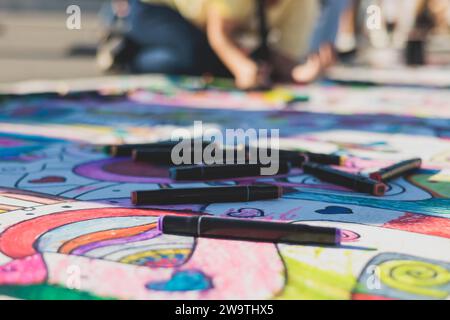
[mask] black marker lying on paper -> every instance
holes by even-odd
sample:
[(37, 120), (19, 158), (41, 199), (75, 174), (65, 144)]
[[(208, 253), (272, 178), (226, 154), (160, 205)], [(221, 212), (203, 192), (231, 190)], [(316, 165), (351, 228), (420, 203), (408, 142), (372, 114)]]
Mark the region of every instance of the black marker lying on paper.
[[(177, 181), (187, 181), (210, 180), (215, 180), (236, 178), (245, 177), (256, 177), (262, 175), (262, 169), (268, 166), (265, 165), (256, 164), (221, 164), (217, 165), (199, 165), (169, 168), (170, 178)], [(278, 165), (277, 175), (287, 174), (290, 170), (291, 166), (289, 162), (280, 162)]]
[(159, 230), (166, 234), (223, 239), (292, 244), (305, 245), (303, 244), (332, 246), (341, 244), (342, 234), (340, 229), (324, 227), (319, 227), (297, 224), (286, 223), (237, 219), (212, 217), (208, 216), (173, 216), (167, 215), (161, 217), (158, 223)]
[(165, 189), (142, 191), (135, 191), (131, 193), (131, 200), (134, 205), (158, 205), (181, 204), (215, 203), (236, 202), (244, 202), (277, 199), (283, 195), (283, 191), (290, 189), (271, 185), (253, 185), (251, 186), (229, 186), (221, 187), (199, 188), (173, 189)]
[(422, 163), (422, 159), (416, 158), (397, 163), (388, 167), (379, 170), (379, 171), (369, 174), (370, 178), (379, 181), (385, 182), (399, 177), (407, 174), (421, 168)]
[[(132, 151), (132, 157), (135, 162), (155, 163), (159, 164), (163, 164), (171, 166), (176, 166), (173, 162), (172, 155), (172, 149), (164, 148), (137, 148)], [(200, 150), (196, 150), (193, 148), (186, 148), (182, 153), (182, 157), (186, 156), (193, 162), (196, 158), (203, 159), (203, 155), (204, 151), (202, 147)], [(234, 154), (235, 163), (246, 163), (247, 159), (245, 154), (241, 155), (238, 150), (231, 150)], [(227, 150), (221, 149), (212, 151), (212, 156), (214, 157), (218, 156), (220, 160), (221, 159), (226, 159)]]
[(323, 154), (307, 152), (306, 151), (305, 155), (308, 159), (308, 161), (320, 164), (329, 165), (344, 166), (347, 159), (347, 157), (339, 155), (327, 154)]
[(120, 157), (131, 156), (133, 150), (137, 148), (158, 149), (164, 148), (167, 149), (171, 149), (179, 142), (167, 141), (163, 141), (159, 142), (151, 143), (131, 144), (113, 145), (104, 147), (110, 155), (114, 157)]
[(291, 163), (294, 167), (301, 167), (306, 162), (312, 162), (320, 164), (331, 165), (343, 166), (348, 158), (340, 155), (324, 154), (308, 152), (297, 151), (278, 149), (272, 149), (253, 147), (246, 147), (246, 153), (248, 158), (253, 151), (253, 155), (257, 155), (262, 148), (265, 152), (265, 154), (277, 152), (281, 161), (287, 161)]
[(314, 163), (307, 163), (302, 167), (305, 173), (313, 175), (321, 180), (345, 187), (354, 190), (358, 192), (368, 193), (377, 196), (383, 196), (387, 190), (387, 186), (383, 183), (366, 177), (338, 170), (328, 166)]
[[(109, 153), (112, 157), (119, 157), (132, 156), (133, 150), (137, 149), (158, 150), (167, 149), (165, 150), (170, 151), (182, 141), (180, 140), (175, 141), (169, 140), (167, 141), (162, 141), (153, 143), (131, 144), (115, 145), (105, 146), (104, 148), (105, 152)], [(190, 139), (191, 141), (191, 145), (193, 146), (195, 142), (199, 143), (203, 149), (212, 142), (203, 141), (195, 139), (194, 140)]]

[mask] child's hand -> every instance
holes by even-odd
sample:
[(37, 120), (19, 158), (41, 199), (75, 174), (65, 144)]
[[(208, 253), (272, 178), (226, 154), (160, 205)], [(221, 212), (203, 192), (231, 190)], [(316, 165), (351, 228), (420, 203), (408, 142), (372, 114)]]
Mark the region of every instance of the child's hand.
[(258, 66), (255, 62), (251, 61), (246, 62), (248, 63), (242, 64), (237, 69), (235, 73), (235, 79), (236, 85), (239, 89), (246, 90), (257, 86), (258, 82)]
[(266, 87), (270, 85), (270, 71), (267, 65), (260, 66), (252, 60), (247, 63), (240, 65), (235, 74), (236, 85), (239, 89), (246, 90), (259, 88)]

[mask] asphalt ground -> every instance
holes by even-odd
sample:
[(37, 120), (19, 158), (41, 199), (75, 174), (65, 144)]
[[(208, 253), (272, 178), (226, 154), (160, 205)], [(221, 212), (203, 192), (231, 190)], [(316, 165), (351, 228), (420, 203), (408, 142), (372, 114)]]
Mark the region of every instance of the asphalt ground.
[(98, 17), (94, 11), (86, 12), (81, 11), (81, 30), (71, 30), (66, 27), (66, 21), (68, 16), (64, 10), (38, 11), (14, 11), (0, 10), (0, 83), (30, 80), (68, 79), (82, 77), (100, 76), (100, 73), (96, 67), (93, 53), (97, 42), (101, 35), (101, 29)]

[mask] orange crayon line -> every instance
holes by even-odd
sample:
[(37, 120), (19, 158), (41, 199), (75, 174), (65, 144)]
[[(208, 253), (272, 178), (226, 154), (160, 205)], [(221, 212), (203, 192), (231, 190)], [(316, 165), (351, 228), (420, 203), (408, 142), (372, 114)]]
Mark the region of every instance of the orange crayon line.
[(133, 227), (121, 229), (115, 229), (103, 231), (96, 232), (84, 235), (71, 240), (62, 245), (58, 251), (60, 253), (66, 254), (70, 254), (74, 250), (79, 247), (90, 243), (132, 236), (139, 234), (148, 230), (156, 227), (155, 223)]

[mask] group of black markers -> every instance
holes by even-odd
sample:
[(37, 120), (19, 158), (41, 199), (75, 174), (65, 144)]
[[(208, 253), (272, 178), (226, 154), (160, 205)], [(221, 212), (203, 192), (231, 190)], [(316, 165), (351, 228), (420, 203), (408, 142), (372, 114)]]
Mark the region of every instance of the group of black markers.
[[(335, 245), (341, 242), (341, 231), (337, 229), (291, 224), (235, 219), (226, 219), (203, 216), (190, 217), (186, 216), (167, 216), (159, 220), (159, 227), (162, 232), (170, 234), (243, 240), (303, 244)], [(343, 166), (347, 158), (342, 156), (283, 150), (277, 150), (279, 154), (277, 175), (287, 175), (292, 168), (302, 168), (304, 172), (326, 182), (345, 187), (361, 193), (366, 193), (376, 196), (383, 196), (387, 190), (387, 181), (408, 174), (421, 167), (422, 160), (417, 158), (400, 162), (366, 176), (349, 173), (330, 166)], [(261, 176), (261, 170), (268, 165), (247, 163), (252, 152), (252, 148), (246, 147), (244, 152), (234, 152), (244, 158), (239, 161), (237, 156), (235, 164), (221, 164), (207, 165), (203, 164), (174, 166), (172, 160), (172, 150), (180, 141), (167, 141), (155, 143), (107, 146), (105, 151), (115, 157), (131, 157), (137, 162), (169, 166), (170, 177), (176, 181), (208, 181)], [(164, 189), (131, 192), (131, 200), (134, 205), (161, 205), (240, 202), (277, 199), (290, 190), (279, 186), (260, 184), (254, 185), (200, 188)], [(197, 151), (193, 148), (186, 150), (193, 156)], [(202, 142), (202, 151), (211, 142)], [(225, 153), (230, 150), (218, 149)]]

